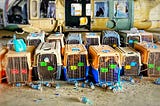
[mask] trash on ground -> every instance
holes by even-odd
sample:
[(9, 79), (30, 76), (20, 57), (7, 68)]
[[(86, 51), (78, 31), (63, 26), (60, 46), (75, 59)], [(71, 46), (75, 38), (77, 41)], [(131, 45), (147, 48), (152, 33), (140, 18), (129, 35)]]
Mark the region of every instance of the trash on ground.
[(158, 85), (160, 85), (160, 78), (156, 79), (154, 83)]
[(83, 103), (92, 105), (94, 103), (92, 101), (87, 98), (88, 97), (83, 96), (81, 99), (81, 103), (82, 101)]

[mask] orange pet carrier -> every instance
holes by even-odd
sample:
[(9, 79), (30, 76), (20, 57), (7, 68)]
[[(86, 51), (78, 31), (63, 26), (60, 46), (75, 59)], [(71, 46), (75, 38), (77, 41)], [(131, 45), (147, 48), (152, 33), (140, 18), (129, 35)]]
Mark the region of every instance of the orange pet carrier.
[(5, 48), (0, 47), (0, 83), (2, 83), (4, 77), (6, 77), (5, 66), (5, 54), (6, 54), (8, 50)]
[(141, 58), (142, 62), (146, 67), (147, 65), (147, 72), (148, 76), (160, 76), (160, 46), (153, 43), (149, 43), (143, 42), (144, 43), (139, 43), (135, 44), (135, 47), (134, 48), (141, 53)]
[(6, 55), (6, 72), (8, 79), (8, 83), (14, 83), (21, 82), (25, 83), (32, 80), (31, 69), (32, 71), (32, 62), (33, 54), (35, 47), (33, 46), (28, 46), (27, 49), (27, 51), (23, 52), (18, 52), (10, 50), (9, 51)]
[(64, 67), (64, 76), (66, 80), (85, 80), (87, 78), (89, 69), (88, 57), (88, 53), (84, 45), (82, 44), (67, 44), (66, 46), (65, 44), (64, 59), (63, 63)]
[(112, 46), (104, 45), (100, 45), (98, 46), (90, 46), (89, 49), (89, 54), (91, 55), (92, 59), (92, 64), (91, 62), (92, 70), (92, 74), (96, 83), (105, 82), (118, 82), (120, 79), (120, 70), (121, 66), (120, 61), (120, 57), (119, 52), (118, 52), (111, 47)]

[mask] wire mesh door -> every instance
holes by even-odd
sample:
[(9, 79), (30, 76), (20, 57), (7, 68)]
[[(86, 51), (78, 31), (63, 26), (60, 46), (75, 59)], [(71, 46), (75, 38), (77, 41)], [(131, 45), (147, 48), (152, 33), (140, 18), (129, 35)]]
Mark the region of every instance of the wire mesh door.
[(34, 45), (32, 46), (38, 47), (38, 46), (41, 42), (41, 40), (39, 39), (31, 39), (27, 42), (29, 42), (29, 45)]
[(128, 41), (127, 39), (128, 43), (129, 48), (130, 47), (134, 47), (134, 43), (136, 43), (140, 42), (140, 36), (128, 36)]
[(104, 37), (103, 40), (102, 44), (108, 45), (112, 47), (115, 47), (120, 46), (118, 42), (118, 38), (114, 37)]
[(86, 60), (86, 55), (80, 55), (82, 54), (74, 55), (76, 54), (72, 55), (69, 55), (67, 59), (67, 77), (73, 79), (85, 78), (86, 68), (87, 65)]
[(99, 76), (100, 80), (105, 82), (109, 81), (113, 82), (117, 82), (119, 77), (118, 70), (119, 72), (119, 67), (116, 61), (115, 62), (115, 57), (114, 56), (106, 57), (108, 56), (104, 57), (100, 57), (99, 62)]
[(160, 76), (160, 53), (159, 52), (153, 53), (154, 52), (150, 53), (148, 63), (148, 76)]
[(27, 57), (10, 57), (6, 58), (8, 59), (7, 71), (8, 81), (10, 83), (23, 82), (27, 82), (28, 80), (29, 73), (29, 69), (27, 61)]
[(80, 41), (78, 40), (73, 39), (71, 40), (67, 40), (67, 42), (65, 43), (70, 44), (80, 44)]
[(90, 45), (99, 45), (99, 39), (97, 38), (87, 38), (86, 47), (88, 49)]
[(51, 81), (55, 79), (56, 79), (57, 71), (57, 58), (55, 54), (42, 54), (38, 56), (38, 65), (37, 70), (38, 68), (39, 77), (40, 79), (45, 81), (46, 80), (50, 80)]
[(50, 43), (59, 41), (60, 43), (61, 48), (62, 46), (62, 44), (61, 39), (49, 39), (48, 42)]
[(140, 69), (139, 62), (139, 56), (128, 56), (125, 58), (124, 67), (124, 75), (138, 75), (139, 73), (139, 67)]

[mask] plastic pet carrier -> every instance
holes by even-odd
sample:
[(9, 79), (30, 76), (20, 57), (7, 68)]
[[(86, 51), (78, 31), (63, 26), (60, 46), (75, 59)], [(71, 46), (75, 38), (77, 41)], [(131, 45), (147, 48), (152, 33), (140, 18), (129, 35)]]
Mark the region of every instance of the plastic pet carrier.
[(10, 50), (8, 52), (6, 55), (6, 72), (8, 80), (7, 79), (8, 83), (12, 83), (13, 84), (19, 82), (25, 83), (32, 80), (31, 78), (32, 76), (31, 77), (32, 63), (32, 58), (34, 50), (35, 47), (31, 46), (28, 46), (26, 51), (24, 52), (18, 52)]
[(86, 32), (88, 33), (84, 33), (84, 39), (83, 37), (84, 41), (84, 45), (85, 45), (88, 50), (89, 48), (89, 46), (92, 45), (100, 45), (100, 39), (101, 33), (97, 32)]
[(84, 45), (82, 44), (69, 44), (67, 45), (66, 43), (65, 48), (63, 65), (64, 67), (64, 76), (66, 80), (85, 80), (87, 78), (89, 69), (88, 57), (88, 53)]
[(46, 42), (42, 43), (40, 43), (40, 44), (37, 48), (35, 52), (35, 64), (33, 65), (37, 66), (38, 75), (40, 80), (47, 81), (52, 81), (56, 79), (60, 79), (61, 71), (62, 62), (61, 59), (60, 47), (60, 43), (59, 41), (55, 41), (51, 43)]
[(157, 45), (160, 45), (160, 42), (156, 42)]
[(82, 44), (82, 34), (80, 33), (69, 33), (66, 39), (65, 40), (66, 44)]
[(114, 31), (103, 31), (102, 34), (102, 45), (111, 45), (109, 46), (116, 48), (114, 47), (119, 47), (121, 45), (120, 42), (120, 37), (118, 33)]
[(141, 55), (142, 63), (146, 66), (147, 70), (147, 75), (152, 77), (153, 75), (153, 77), (156, 76), (160, 76), (160, 46), (153, 43), (149, 43), (143, 42), (144, 43), (139, 43), (135, 44), (134, 48), (141, 53)]
[(49, 43), (59, 40), (57, 41), (60, 41), (61, 51), (62, 55), (64, 52), (64, 34), (51, 34), (51, 35), (47, 37), (46, 42), (50, 42)]
[(45, 32), (41, 32), (37, 33), (30, 33), (27, 37), (27, 45), (32, 45), (36, 47), (40, 44), (40, 43), (46, 41), (44, 40), (45, 38)]
[(132, 48), (128, 47), (117, 47), (116, 50), (120, 53), (121, 61), (121, 65), (123, 66), (122, 71), (125, 73), (123, 74), (127, 76), (132, 75), (139, 75), (141, 67), (141, 58), (140, 53), (136, 51)]
[(159, 33), (155, 33), (154, 31), (153, 35), (153, 39), (154, 43), (156, 42), (160, 42), (160, 34)]
[(120, 39), (122, 47), (127, 47), (125, 46), (133, 47), (135, 43), (142, 42), (142, 40), (141, 35), (137, 29), (133, 28), (130, 30), (123, 30), (118, 32), (120, 36)]
[(149, 42), (153, 43), (153, 34), (148, 32), (142, 31), (144, 30), (139, 30), (142, 40), (142, 42)]
[(89, 48), (89, 52), (92, 57), (92, 64), (91, 62), (92, 70), (91, 69), (92, 73), (92, 74), (96, 83), (99, 83), (104, 82), (102, 83), (109, 82), (116, 82), (120, 81), (120, 68), (121, 70), (120, 57), (119, 52), (118, 52), (111, 47), (112, 46), (105, 45), (102, 45), (98, 46), (90, 46)]
[(4, 77), (6, 77), (6, 73), (5, 64), (5, 54), (6, 54), (8, 50), (6, 48), (0, 47), (0, 83), (2, 83)]

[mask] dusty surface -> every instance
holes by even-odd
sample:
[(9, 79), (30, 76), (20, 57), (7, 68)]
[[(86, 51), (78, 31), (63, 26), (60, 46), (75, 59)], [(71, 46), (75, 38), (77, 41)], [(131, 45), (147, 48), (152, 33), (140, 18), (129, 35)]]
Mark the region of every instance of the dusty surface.
[[(136, 84), (132, 84), (129, 82), (124, 82), (123, 85), (123, 92), (119, 93), (116, 93), (116, 94), (111, 91), (97, 87), (95, 88), (97, 89), (93, 90), (89, 88), (85, 88), (79, 87), (78, 90), (74, 89), (74, 85), (67, 84), (66, 82), (61, 81), (59, 82), (60, 86), (60, 88), (59, 89), (43, 87), (43, 91), (36, 90), (31, 88), (27, 86), (21, 87), (15, 87), (5, 84), (0, 84), (0, 106), (85, 106), (89, 104), (87, 104), (81, 103), (79, 99), (83, 96), (87, 97), (89, 99), (93, 102), (93, 106), (160, 106), (160, 85), (156, 85), (152, 83), (155, 79), (154, 77), (153, 79), (147, 78), (143, 78), (142, 80), (138, 79), (135, 79)], [(14, 32), (8, 32), (1, 30), (0, 31), (0, 42), (3, 42), (4, 45), (12, 36)], [(18, 35), (21, 37), (26, 37), (26, 35)], [(10, 38), (3, 37), (5, 36), (9, 37), (10, 35)]]
[(21, 87), (17, 87), (9, 86), (5, 84), (1, 84), (0, 87), (0, 102), (1, 106), (35, 106), (33, 105), (44, 106), (84, 106), (89, 104), (87, 104), (81, 103), (79, 98), (80, 98), (84, 96), (86, 97), (93, 102), (93, 106), (160, 106), (160, 85), (157, 85), (153, 84), (153, 79), (151, 80), (147, 80), (150, 78), (145, 78), (141, 80), (136, 80), (136, 84), (132, 84), (129, 82), (125, 82), (121, 85), (123, 85), (123, 92), (114, 94), (112, 91), (97, 87), (93, 90), (89, 88), (85, 88), (79, 87), (78, 90), (74, 89), (74, 85), (66, 84), (68, 83), (61, 81), (57, 83), (61, 84), (59, 89), (55, 89), (54, 87), (50, 88), (45, 87), (44, 86), (42, 91), (33, 89), (29, 87), (25, 86)]

